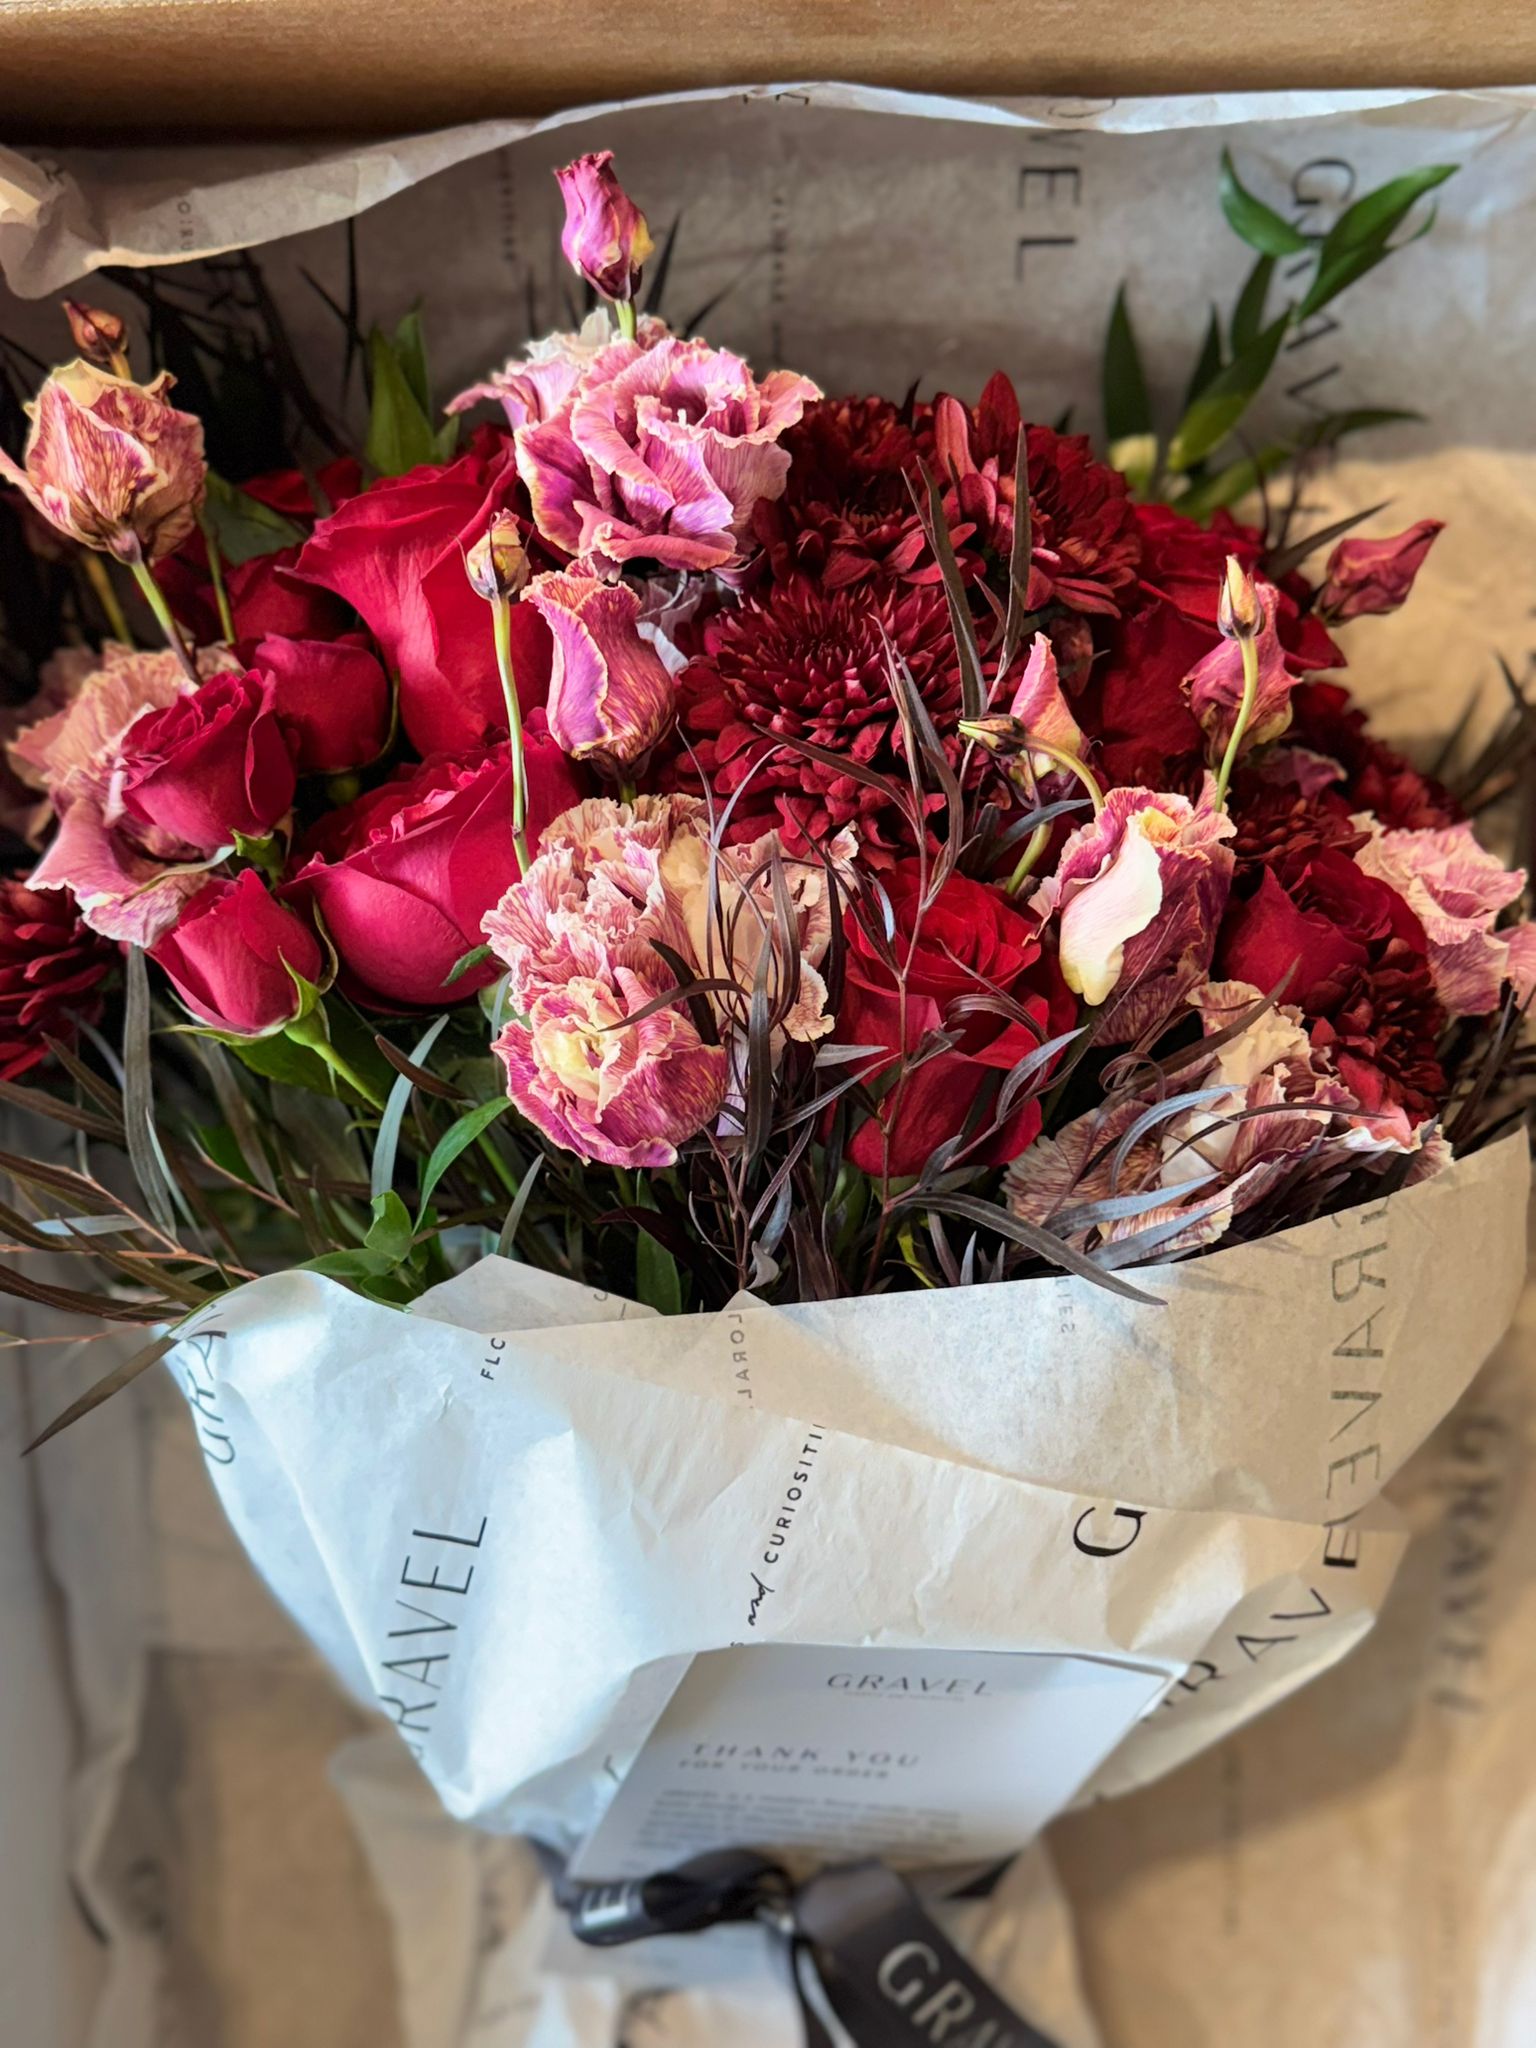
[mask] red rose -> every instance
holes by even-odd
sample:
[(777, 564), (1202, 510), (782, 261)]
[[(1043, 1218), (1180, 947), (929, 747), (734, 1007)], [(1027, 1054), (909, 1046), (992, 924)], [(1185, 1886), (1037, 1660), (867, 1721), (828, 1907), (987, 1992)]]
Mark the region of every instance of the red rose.
[(272, 678), (276, 711), (296, 745), (295, 767), (300, 774), (341, 772), (372, 762), (383, 749), (389, 733), (391, 706), (389, 681), (364, 636), (352, 633), (331, 641), (294, 639), (272, 634), (241, 651), (251, 668)]
[(1372, 1112), (1398, 1104), (1418, 1118), (1434, 1113), (1446, 1086), (1434, 1049), (1445, 1017), (1433, 993), (1424, 930), (1404, 899), (1337, 849), (1325, 846), (1264, 870), (1257, 892), (1231, 906), (1221, 938), (1220, 974), (1268, 992), (1285, 982), (1281, 999), (1302, 1009), (1314, 1045), (1330, 1054), (1337, 1070), (1362, 1107)]
[[(448, 466), (426, 465), (400, 477), (383, 480), (321, 521), (301, 554), (301, 575), (342, 595), (365, 620), (399, 680), (401, 721), (419, 752), (462, 751), (508, 733), (495, 653), (491, 609), (469, 584), (463, 559), (498, 510), (518, 510), (520, 489), (510, 440), (492, 433), (477, 438), (470, 451)], [(545, 701), (550, 669), (549, 631), (532, 607), (512, 607), (514, 672), (524, 712)]]
[(126, 817), (161, 841), (147, 850), (171, 857), (187, 849), (205, 855), (232, 844), (235, 833), (254, 839), (267, 835), (292, 806), (296, 775), (288, 739), (276, 717), (273, 683), (257, 674), (220, 672), (161, 711), (140, 718), (127, 730), (122, 749), (121, 800)]
[[(308, 479), (297, 469), (270, 472), (243, 482), (238, 487), (244, 494), (294, 522), (306, 524), (315, 520), (321, 509)], [(314, 482), (321, 498), (332, 509), (360, 492), (363, 482), (361, 466), (353, 457), (341, 457), (315, 471)]]
[[(512, 828), (510, 751), (504, 744), (464, 759), (430, 759), (330, 815), (312, 836), (292, 889), (312, 901), (338, 954), (345, 985), (363, 1001), (383, 1009), (464, 1000), (501, 972), (493, 961), (448, 983), (455, 962), (482, 942), (481, 919), (519, 877)], [(572, 769), (540, 721), (524, 735), (529, 792), (528, 838), (534, 845), (543, 827), (582, 796)]]
[(78, 1020), (95, 1023), (102, 1012), (101, 983), (119, 958), (119, 948), (92, 932), (82, 923), (73, 897), (66, 890), (31, 890), (21, 880), (0, 879), (0, 1080), (12, 1081), (48, 1057), (45, 1036), (70, 1043), (77, 1035)]
[[(853, 1132), (847, 1154), (854, 1165), (875, 1176), (917, 1174), (938, 1145), (959, 1133), (983, 1088), (993, 1088), (1036, 1044), (1071, 1027), (1075, 1005), (1041, 946), (1036, 925), (997, 891), (955, 873), (917, 923), (921, 889), (918, 863), (904, 862), (883, 878), (896, 923), (888, 960), (859, 920), (849, 919), (845, 990), (836, 1021), (838, 1042), (884, 1048), (864, 1071), (875, 1082), (929, 1033), (942, 1031), (957, 1038), (956, 1047), (924, 1060), (883, 1095), (876, 1117), (866, 1118)], [(1010, 1115), (1003, 1127), (967, 1157), (968, 1163), (1001, 1164), (1015, 1157), (1033, 1141), (1041, 1122), (1039, 1103), (1028, 1100)], [(990, 1103), (983, 1105), (979, 1129), (990, 1123)], [(1025, 1013), (1029, 1024), (1007, 1013), (1010, 1005)]]
[(226, 591), (238, 639), (255, 639), (275, 634), (301, 639), (329, 639), (345, 631), (351, 622), (347, 608), (336, 596), (303, 580), (294, 572), (302, 550), (296, 545), (254, 557), (225, 571)]
[(311, 926), (271, 895), (255, 870), (246, 870), (233, 880), (211, 879), (186, 905), (175, 927), (151, 949), (150, 957), (164, 970), (192, 1014), (213, 1028), (241, 1036), (257, 1036), (280, 1030), (297, 1016), (302, 998), (293, 975), (313, 984), (321, 980), (326, 960)]

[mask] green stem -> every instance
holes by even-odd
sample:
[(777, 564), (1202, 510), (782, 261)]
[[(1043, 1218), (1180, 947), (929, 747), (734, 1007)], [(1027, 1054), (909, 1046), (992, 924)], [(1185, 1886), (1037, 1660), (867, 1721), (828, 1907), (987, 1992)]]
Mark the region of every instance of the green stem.
[(223, 637), (226, 642), (233, 643), (236, 634), (224, 579), (221, 553), (212, 524), (205, 516), (201, 523), (209, 560), (211, 579)]
[(88, 550), (84, 555), (84, 566), (88, 580), (107, 620), (109, 631), (118, 642), (131, 650), (135, 644), (123, 608), (106, 563), (98, 553)]
[(330, 1040), (325, 1027), (321, 1010), (318, 1006), (309, 1015), (296, 1019), (286, 1028), (289, 1039), (312, 1051), (329, 1070), (375, 1110), (382, 1111), (385, 1105), (381, 1096), (357, 1072)]
[(1245, 731), (1251, 719), (1257, 694), (1259, 675), (1258, 651), (1254, 639), (1245, 636), (1240, 642), (1244, 675), (1243, 692), (1235, 722), (1216, 778), (1216, 805), (1219, 810), (1225, 807), (1227, 793)]
[(129, 565), (140, 591), (161, 629), (171, 650), (176, 653), (185, 672), (194, 685), (201, 683), (194, 662), (164, 596), (143, 560), (135, 560)]
[(1059, 766), (1072, 774), (1082, 785), (1090, 799), (1096, 817), (1104, 808), (1104, 794), (1096, 779), (1081, 758), (1067, 750), (1057, 748), (1031, 735), (1025, 740), (1026, 750), (1032, 753), (1043, 753)]
[(1049, 841), (1051, 828), (1048, 822), (1035, 829), (1016, 867), (1005, 886), (1005, 893), (1011, 896), (1017, 895), (1043, 853)]
[(629, 300), (612, 301), (619, 331), (622, 338), (635, 340), (637, 332), (637, 316), (633, 302)]
[(527, 784), (521, 714), (512, 663), (511, 644), (511, 604), (505, 597), (495, 597), (492, 601), (497, 662), (508, 721), (512, 763), (513, 799), (513, 840), (520, 871), (525, 876), (531, 864), (526, 837)]

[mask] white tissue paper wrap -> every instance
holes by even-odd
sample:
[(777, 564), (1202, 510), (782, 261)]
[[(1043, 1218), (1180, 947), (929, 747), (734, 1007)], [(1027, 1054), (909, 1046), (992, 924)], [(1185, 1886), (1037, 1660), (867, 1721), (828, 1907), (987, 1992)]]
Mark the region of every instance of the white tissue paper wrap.
[[(1168, 1693), (1082, 1793), (1149, 1787), (1056, 1824), (1101, 2032), (1078, 1980), (1065, 1904), (1037, 1847), (972, 1930), (978, 1963), (1066, 2048), (1201, 2048), (1238, 2032), (1281, 2048), (1346, 2037), (1395, 1969), (1382, 2047), (1512, 2048), (1530, 2038), (1529, 1889), (1484, 1878), (1479, 1843), (1513, 1844), (1536, 1812), (1515, 1544), (1475, 1630), (1441, 1616), (1421, 1564), (1358, 1660), (1253, 1724), (1369, 1629), (1405, 1540), (1379, 1491), (1455, 1400), (1508, 1317), (1522, 1262), (1523, 1154), (1515, 1140), (1391, 1201), (1383, 1254), (1366, 1211), (1155, 1275), (1169, 1308), (1141, 1311), (1061, 1281), (657, 1324), (493, 1261), (401, 1319), (305, 1278), (270, 1281), (219, 1306), (230, 1334), (177, 1354), (211, 1473), (261, 1570), (362, 1699), (406, 1692), (383, 1667), (411, 1529), (485, 1530), (443, 1699), (414, 1743), (451, 1812), (576, 1840), (695, 1651), (747, 1638), (741, 1578), (809, 1421), (826, 1435), (789, 1567), (757, 1623), (773, 1639), (1094, 1650), (1162, 1671)], [(1250, 260), (1214, 204), (1219, 149), (1230, 144), (1250, 186), (1318, 230), (1370, 184), (1430, 161), (1456, 161), (1433, 235), (1352, 290), (1288, 345), (1263, 426), (1300, 427), (1321, 408), (1393, 403), (1429, 416), (1356, 441), (1308, 494), (1314, 523), (1387, 499), (1379, 531), (1431, 514), (1449, 520), (1410, 608), (1349, 638), (1350, 682), (1391, 737), (1443, 733), (1496, 651), (1525, 666), (1536, 529), (1536, 413), (1527, 396), (1536, 286), (1526, 228), (1536, 196), (1536, 94), (1303, 93), (1136, 102), (955, 102), (816, 83), (705, 94), (378, 142), (0, 151), (0, 334), (51, 361), (65, 340), (54, 293), (88, 276), (90, 300), (130, 313), (134, 301), (101, 273), (253, 247), (314, 383), (332, 402), (341, 333), (310, 279), (343, 298), (352, 221), (368, 320), (394, 321), (423, 295), (438, 396), (447, 397), (569, 309), (551, 165), (607, 145), (661, 231), (682, 215), (667, 302), (679, 322), (707, 303), (711, 339), (812, 374), (828, 389), (971, 390), (1002, 366), (1034, 416), (1097, 427), (1092, 396), (1107, 305), (1125, 278), (1154, 386), (1177, 400), (1207, 299), (1230, 303)], [(38, 2002), (38, 2048), (160, 2048), (146, 1930), (110, 1908), (99, 1845), (136, 1839), (116, 1788), (142, 1712), (145, 1648), (185, 1640), (258, 1660), (280, 1625), (219, 1534), (144, 1385), (33, 1463), (0, 1465), (6, 1641), (44, 1644), (51, 1599), (68, 1606), (67, 1656), (24, 1656), (25, 1684), (0, 1684), (0, 1720), (39, 1768), (7, 1786), (5, 1924), (35, 1966), (33, 1891), (59, 1859), (46, 1811), (67, 1768), (69, 1872), (124, 1961), (113, 1995)], [(789, 2001), (765, 1983), (679, 1990), (700, 1962), (667, 1959), (638, 1987), (549, 1956), (549, 1901), (520, 1842), (454, 1821), (388, 1729), (345, 1752), (334, 1768), (393, 1924), (401, 2048), (786, 2048), (797, 2039)], [(1342, 1697), (1373, 1776), (1344, 1785), (1298, 1762), (1328, 1747)], [(1448, 1705), (1441, 1637), (1497, 1678), (1475, 1719)], [(95, 1345), (61, 1377), (27, 1361), (38, 1422), (110, 1353)], [(1426, 1451), (1399, 1482), (1417, 1526), (1449, 1497)], [(1427, 1812), (1457, 1818), (1457, 1854), (1421, 1882)], [(1502, 1481), (1511, 1516), (1531, 1515), (1525, 1453)], [(1413, 1712), (1415, 1745), (1380, 1756), (1376, 1732)], [(1233, 1786), (1284, 1779), (1257, 1824)], [(145, 1488), (119, 1437), (155, 1445)], [(1083, 1529), (1125, 1552), (1093, 1559), (1070, 1542)], [(487, 1333), (505, 1336), (493, 1382), (479, 1379)], [(1390, 1873), (1413, 1895), (1394, 1941)], [(727, 1382), (750, 1348), (751, 1404)], [(1148, 1782), (1237, 1729), (1189, 1772)], [(7, 1455), (32, 1424), (0, 1413)], [(345, 1994), (322, 2037), (348, 2042)], [(1444, 1606), (1462, 1601), (1453, 1544)]]

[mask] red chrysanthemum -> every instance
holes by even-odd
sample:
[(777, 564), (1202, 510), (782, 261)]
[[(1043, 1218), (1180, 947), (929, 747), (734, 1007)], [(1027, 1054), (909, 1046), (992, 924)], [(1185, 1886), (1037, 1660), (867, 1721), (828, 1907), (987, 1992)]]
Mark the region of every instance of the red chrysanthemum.
[(1440, 782), (1419, 772), (1406, 758), (1367, 733), (1365, 714), (1354, 704), (1347, 690), (1335, 684), (1314, 683), (1298, 687), (1292, 694), (1292, 724), (1286, 739), (1337, 761), (1346, 773), (1345, 791), (1351, 811), (1370, 811), (1389, 829), (1432, 829), (1461, 821), (1460, 806)]
[(1364, 1110), (1375, 1114), (1399, 1104), (1416, 1120), (1436, 1114), (1444, 1098), (1446, 1082), (1435, 1050), (1446, 1017), (1437, 999), (1426, 959), (1399, 940), (1392, 942), (1384, 958), (1352, 983), (1333, 1014), (1313, 1021), (1309, 1030), (1313, 1045), (1330, 1053), (1337, 1071)]
[[(717, 793), (727, 797), (751, 780), (733, 816), (733, 838), (777, 821), (792, 850), (823, 843), (844, 826), (856, 825), (866, 860), (884, 866), (913, 841), (900, 798), (910, 787), (890, 678), (890, 652), (903, 661), (940, 737), (959, 751), (956, 729), (961, 709), (960, 672), (944, 594), (934, 586), (892, 585), (835, 589), (798, 577), (716, 617), (704, 630), (704, 653), (680, 677), (680, 721)], [(795, 747), (802, 740), (890, 779), (889, 793)]]
[(847, 398), (813, 402), (781, 441), (792, 460), (784, 494), (776, 501), (759, 501), (752, 523), (776, 581), (799, 571), (818, 578), (834, 589), (861, 582), (876, 574), (935, 581), (940, 573), (923, 536), (908, 478), (917, 475), (919, 459), (916, 438), (894, 404), (880, 397)]
[(45, 1036), (70, 1044), (78, 1034), (78, 1021), (96, 1023), (102, 1009), (101, 984), (119, 956), (119, 949), (87, 928), (80, 919), (73, 897), (63, 890), (32, 891), (20, 880), (0, 878), (0, 1079), (11, 1081), (49, 1056)]
[[(1034, 607), (1054, 600), (1075, 611), (1113, 616), (1120, 610), (1118, 595), (1135, 583), (1142, 547), (1124, 476), (1094, 459), (1087, 436), (1065, 436), (1036, 423), (1026, 433), (1033, 571), (1029, 596)], [(919, 422), (920, 449), (946, 493), (946, 511), (957, 537), (1007, 563), (1013, 543), (1020, 408), (1012, 383), (999, 372), (989, 381), (976, 408), (966, 409), (951, 397), (941, 397)]]
[(1309, 795), (1291, 783), (1268, 780), (1250, 772), (1236, 778), (1230, 808), (1236, 832), (1231, 844), (1240, 869), (1258, 864), (1287, 870), (1308, 854), (1329, 847), (1350, 854), (1367, 842), (1369, 834), (1352, 824), (1349, 804), (1334, 787)]

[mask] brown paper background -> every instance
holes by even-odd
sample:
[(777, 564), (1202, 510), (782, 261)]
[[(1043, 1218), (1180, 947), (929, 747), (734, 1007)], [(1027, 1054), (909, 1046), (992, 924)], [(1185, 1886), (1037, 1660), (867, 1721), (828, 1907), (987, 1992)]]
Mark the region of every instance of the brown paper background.
[(429, 8), (416, 0), (0, 0), (0, 123), (14, 140), (171, 127), (188, 132), (407, 129), (714, 84), (838, 77), (926, 92), (1095, 96), (1314, 86), (1463, 86), (1523, 83), (1536, 76), (1536, 11), (1522, 0), (1288, 0), (1176, 0), (771, 0), (766, 7), (697, 0), (683, 13), (659, 0), (542, 0), (533, 8), (476, 0)]

